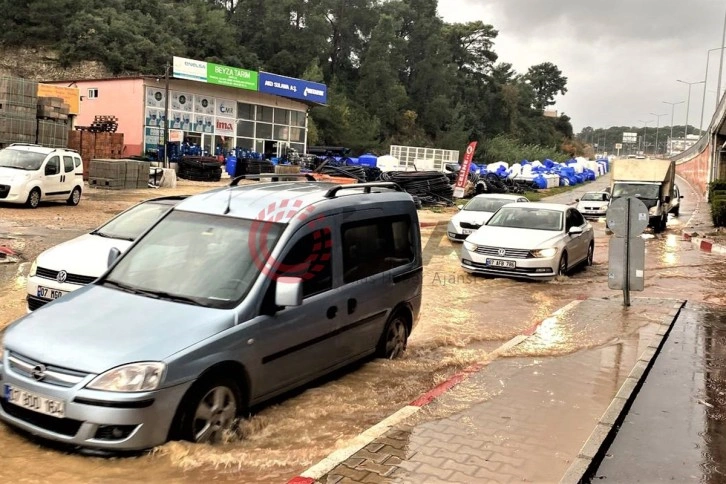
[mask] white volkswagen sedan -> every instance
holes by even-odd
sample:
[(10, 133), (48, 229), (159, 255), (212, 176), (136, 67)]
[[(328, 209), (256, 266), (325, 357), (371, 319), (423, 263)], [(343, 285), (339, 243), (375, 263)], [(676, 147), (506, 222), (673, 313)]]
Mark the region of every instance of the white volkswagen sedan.
[(545, 280), (568, 273), (570, 269), (580, 264), (592, 265), (594, 249), (594, 232), (590, 223), (586, 221), (579, 211), (566, 205), (533, 202), (510, 204), (504, 206), (495, 213), (486, 224), (465, 240), (460, 255), (461, 265), (464, 270), (470, 273)]
[(27, 295), (28, 313), (49, 302), (92, 282), (107, 270), (109, 250), (114, 247), (123, 252), (156, 221), (172, 207), (186, 196), (173, 196), (153, 199), (137, 204), (116, 216), (105, 224), (93, 231), (48, 249), (39, 255), (31, 267), (27, 284)]
[(447, 231), (448, 238), (452, 241), (457, 241), (461, 242), (487, 222), (492, 215), (500, 208), (504, 205), (517, 202), (530, 202), (527, 198), (521, 195), (511, 194), (482, 194), (474, 197), (465, 205), (461, 209), (458, 213), (454, 215), (448, 224)]
[(610, 203), (610, 193), (604, 192), (586, 192), (581, 199), (576, 200), (577, 203), (576, 208), (586, 217), (603, 217), (605, 216)]

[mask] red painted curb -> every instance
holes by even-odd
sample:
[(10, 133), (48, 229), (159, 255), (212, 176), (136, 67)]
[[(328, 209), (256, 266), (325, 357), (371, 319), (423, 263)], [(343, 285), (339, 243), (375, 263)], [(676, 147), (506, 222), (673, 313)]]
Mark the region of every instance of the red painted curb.
[(416, 406), (421, 407), (428, 404), (446, 392), (466, 379), (470, 374), (479, 370), (484, 366), (481, 364), (474, 364), (455, 374), (418, 398), (409, 404), (411, 406)]
[(700, 243), (700, 250), (707, 252), (711, 252), (712, 250), (713, 243), (711, 241), (703, 240)]
[(688, 233), (683, 233), (683, 239), (687, 241), (690, 241), (692, 237), (692, 235)]
[(312, 484), (316, 482), (316, 480), (312, 478), (308, 478), (298, 476), (291, 479), (286, 483), (289, 484)]

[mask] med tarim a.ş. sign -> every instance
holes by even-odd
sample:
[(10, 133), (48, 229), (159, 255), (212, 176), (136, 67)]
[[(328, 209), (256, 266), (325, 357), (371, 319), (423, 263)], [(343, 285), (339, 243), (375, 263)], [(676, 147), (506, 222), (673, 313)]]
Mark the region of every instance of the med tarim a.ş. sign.
[(260, 72), (180, 57), (173, 57), (173, 77), (218, 85), (262, 92), (289, 98), (322, 104), (327, 104), (327, 86), (323, 84), (264, 72)]

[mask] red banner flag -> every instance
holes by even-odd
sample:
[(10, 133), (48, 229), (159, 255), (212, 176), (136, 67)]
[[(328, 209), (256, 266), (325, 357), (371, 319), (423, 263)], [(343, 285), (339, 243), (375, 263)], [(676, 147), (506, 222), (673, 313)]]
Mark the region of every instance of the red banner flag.
[(465, 188), (468, 180), (468, 176), (477, 144), (477, 142), (473, 140), (467, 147), (461, 168), (459, 172), (453, 195), (457, 198), (463, 198), (465, 195)]

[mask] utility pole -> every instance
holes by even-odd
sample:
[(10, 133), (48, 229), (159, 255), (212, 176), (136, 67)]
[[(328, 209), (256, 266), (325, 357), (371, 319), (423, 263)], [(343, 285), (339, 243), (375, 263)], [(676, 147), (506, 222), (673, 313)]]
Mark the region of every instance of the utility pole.
[(673, 147), (673, 133), (674, 113), (674, 109), (675, 105), (681, 104), (685, 102), (685, 101), (676, 102), (676, 103), (671, 102), (663, 101), (663, 103), (671, 105), (672, 111), (671, 116), (670, 137), (669, 155), (672, 155)]
[(644, 121), (640, 120), (638, 121), (644, 124), (644, 130), (643, 135), (641, 139), (641, 147), (644, 155), (647, 151), (647, 142), (646, 138), (647, 134), (647, 124), (648, 124), (653, 121)]
[(665, 114), (661, 114), (649, 113), (652, 115), (656, 117), (657, 119), (656, 137), (655, 144), (654, 155), (657, 156), (658, 152), (658, 145), (659, 125), (659, 121), (660, 117), (665, 116), (667, 115)]
[(167, 61), (165, 68), (165, 103), (164, 126), (164, 131), (163, 135), (164, 145), (163, 144), (164, 155), (163, 164), (164, 168), (169, 168), (168, 146), (169, 126), (169, 73), (170, 65)]
[[(688, 85), (688, 94), (687, 101), (686, 116), (686, 120), (684, 134), (684, 140), (687, 140), (688, 128), (688, 122), (690, 106), (691, 86), (697, 84), (705, 84), (705, 81), (689, 82), (678, 80), (676, 81)], [(705, 92), (705, 85), (704, 90)]]

